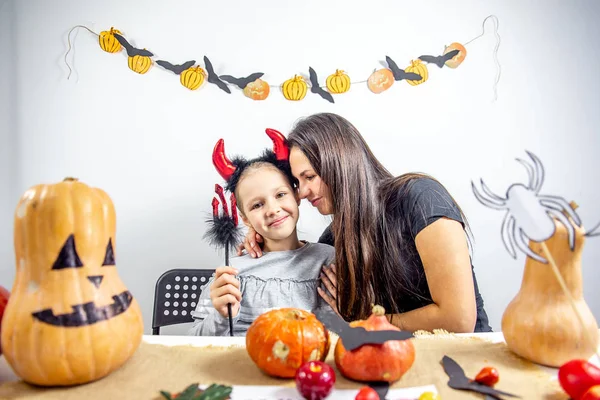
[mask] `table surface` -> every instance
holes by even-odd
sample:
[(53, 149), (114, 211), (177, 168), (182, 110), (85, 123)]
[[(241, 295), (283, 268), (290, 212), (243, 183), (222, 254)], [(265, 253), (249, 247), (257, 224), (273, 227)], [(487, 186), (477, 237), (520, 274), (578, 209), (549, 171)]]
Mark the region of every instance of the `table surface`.
[[(245, 337), (226, 337), (204, 336), (187, 336), (165, 335), (143, 335), (143, 342), (151, 344), (158, 344), (170, 346), (185, 345), (190, 345), (198, 347), (211, 346), (245, 346)], [(18, 379), (8, 364), (3, 356), (0, 356), (0, 383), (13, 380)], [(478, 337), (496, 343), (505, 341), (502, 332), (492, 332), (488, 333), (455, 334), (458, 336), (469, 337)], [(594, 354), (589, 361), (600, 367), (600, 360)], [(554, 368), (542, 367), (556, 376), (558, 369)], [(598, 350), (600, 353), (600, 345)]]

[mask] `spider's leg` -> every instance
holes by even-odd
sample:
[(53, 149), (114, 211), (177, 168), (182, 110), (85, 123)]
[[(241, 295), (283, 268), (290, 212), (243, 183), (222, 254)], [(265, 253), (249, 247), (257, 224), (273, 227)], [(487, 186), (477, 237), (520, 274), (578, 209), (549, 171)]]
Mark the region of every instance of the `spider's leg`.
[(543, 165), (538, 157), (534, 154), (528, 151), (526, 151), (534, 163), (535, 172), (534, 176), (536, 177), (534, 185), (532, 188), (537, 194), (542, 187), (544, 180), (545, 174)]
[(586, 232), (585, 236), (590, 237), (599, 236), (600, 234), (600, 221), (595, 227), (590, 230)]
[(480, 179), (481, 186), (484, 193), (490, 198), (497, 201), (502, 203), (505, 204), (507, 198), (503, 198), (497, 195), (491, 191), (488, 186), (484, 183), (482, 179)]
[(473, 182), (472, 183), (472, 187), (474, 194), (478, 201), (479, 201), (484, 205), (490, 208), (496, 209), (500, 210), (505, 208), (505, 202), (501, 202), (497, 200), (490, 198), (485, 197), (484, 195), (480, 193)]
[(535, 178), (533, 168), (531, 165), (524, 160), (519, 158), (515, 159), (520, 163), (526, 168), (528, 175), (529, 179), (528, 186), (529, 189), (533, 190), (535, 181), (534, 183)]
[(554, 208), (553, 206), (547, 205), (551, 209), (546, 211), (548, 214), (556, 218), (567, 228), (568, 234), (569, 245), (571, 250), (574, 250), (575, 242), (575, 229), (564, 214), (562, 213), (562, 209), (559, 207)]
[(511, 234), (514, 230), (515, 218), (508, 211), (503, 220), (501, 228), (501, 236), (505, 247), (511, 256), (515, 259), (517, 258), (516, 252), (514, 246), (514, 239)]
[(567, 201), (563, 198), (558, 196), (546, 195), (538, 196), (540, 203), (547, 207), (551, 208), (558, 211), (563, 211), (567, 213), (573, 220), (577, 225), (577, 226), (581, 226), (581, 220), (576, 212)]
[(525, 234), (521, 228), (519, 228), (519, 232), (518, 236), (514, 231), (517, 246), (520, 250), (528, 256), (542, 263), (546, 264), (548, 262), (544, 258), (537, 254), (530, 248), (528, 243), (528, 239)]

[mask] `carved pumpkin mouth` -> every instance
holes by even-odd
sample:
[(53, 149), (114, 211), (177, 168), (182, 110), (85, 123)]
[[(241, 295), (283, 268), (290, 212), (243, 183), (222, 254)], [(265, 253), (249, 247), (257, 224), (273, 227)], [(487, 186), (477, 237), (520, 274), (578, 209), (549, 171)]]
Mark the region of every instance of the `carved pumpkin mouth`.
[(68, 327), (79, 327), (91, 325), (101, 321), (108, 320), (125, 312), (130, 306), (134, 296), (127, 290), (119, 294), (111, 297), (114, 299), (113, 303), (102, 307), (98, 307), (92, 302), (72, 306), (73, 312), (69, 314), (64, 314), (54, 315), (53, 309), (46, 309), (32, 314), (35, 319), (53, 326)]

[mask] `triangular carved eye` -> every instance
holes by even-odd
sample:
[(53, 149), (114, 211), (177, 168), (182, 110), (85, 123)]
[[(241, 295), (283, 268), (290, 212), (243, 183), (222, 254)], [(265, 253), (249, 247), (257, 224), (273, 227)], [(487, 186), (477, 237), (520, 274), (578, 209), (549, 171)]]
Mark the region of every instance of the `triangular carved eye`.
[(84, 267), (76, 251), (75, 243), (73, 233), (67, 239), (65, 243), (61, 249), (59, 254), (57, 258), (52, 267), (53, 271), (54, 270), (69, 268), (73, 268)]
[(106, 248), (105, 257), (102, 266), (114, 266), (115, 264), (114, 253), (112, 243), (112, 239), (109, 239), (109, 240), (108, 244)]

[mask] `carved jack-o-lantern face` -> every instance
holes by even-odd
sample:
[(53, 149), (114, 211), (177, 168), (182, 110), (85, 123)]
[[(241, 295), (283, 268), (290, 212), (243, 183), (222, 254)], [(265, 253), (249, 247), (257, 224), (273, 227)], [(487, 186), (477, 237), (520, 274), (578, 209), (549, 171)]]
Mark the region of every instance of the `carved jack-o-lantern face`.
[[(125, 312), (130, 306), (133, 298), (131, 294), (127, 289), (121, 292), (112, 296), (115, 301), (107, 305), (101, 306), (96, 305), (93, 301), (80, 304), (75, 304), (71, 305), (74, 312), (55, 315), (51, 308), (44, 309), (33, 313), (33, 317), (40, 321), (54, 326), (71, 327), (78, 327), (92, 324), (102, 321), (110, 319)], [(67, 239), (51, 268), (54, 273), (60, 273), (62, 270), (74, 268), (85, 268), (77, 252), (74, 237), (72, 233)], [(109, 240), (101, 267), (115, 267), (114, 252), (112, 245), (112, 239)], [(83, 273), (89, 282), (80, 282), (84, 286), (88, 284), (94, 285), (92, 290), (101, 290), (100, 287), (104, 278), (104, 274), (94, 275), (88, 275), (84, 269)]]
[(14, 236), (17, 271), (9, 302), (4, 315), (1, 339), (5, 357), (17, 375), (27, 382), (39, 385), (69, 385), (89, 382), (105, 376), (123, 364), (137, 350), (143, 334), (143, 322), (139, 304), (120, 279), (115, 263), (115, 239), (116, 217), (112, 201), (103, 190), (90, 187), (73, 178), (56, 184), (35, 186), (27, 191), (20, 200), (15, 213)]

